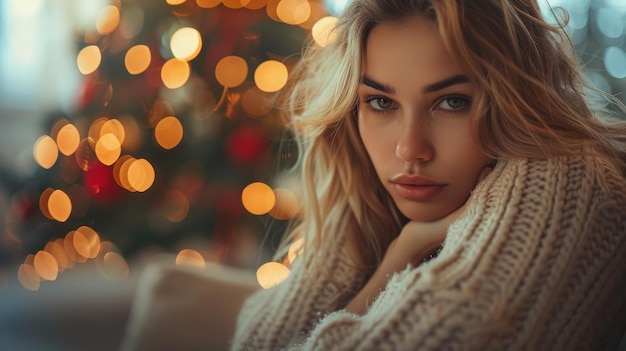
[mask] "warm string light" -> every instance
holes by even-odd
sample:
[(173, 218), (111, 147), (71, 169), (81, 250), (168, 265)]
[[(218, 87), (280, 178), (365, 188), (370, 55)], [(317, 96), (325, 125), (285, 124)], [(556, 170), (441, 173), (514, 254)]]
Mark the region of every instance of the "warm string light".
[(95, 45), (91, 45), (84, 48), (78, 53), (77, 60), (77, 65), (80, 72), (84, 75), (88, 75), (96, 71), (101, 63), (102, 57), (101, 52), (99, 47)]
[(305, 241), (304, 238), (299, 238), (290, 245), (287, 256), (284, 263), (276, 262), (267, 262), (259, 267), (256, 272), (257, 281), (262, 288), (268, 289), (285, 281), (289, 276), (291, 272), (290, 268), (298, 257), (303, 254)]
[(200, 33), (197, 29), (190, 27), (184, 27), (177, 30), (172, 36), (170, 42), (170, 46), (172, 53), (177, 60), (188, 61), (193, 60), (200, 53), (202, 46), (202, 38)]
[(314, 40), (319, 46), (324, 47), (333, 42), (336, 38), (336, 33), (333, 31), (338, 21), (338, 18), (332, 16), (328, 16), (323, 18), (318, 21), (313, 25), (311, 33)]
[(299, 207), (299, 203), (296, 194), (289, 189), (283, 188), (272, 189), (269, 185), (262, 182), (255, 182), (248, 185), (243, 189), (241, 197), (244, 208), (253, 215), (263, 215), (268, 214), (273, 217), (280, 220), (287, 220), (295, 216)]
[[(84, 171), (89, 171), (89, 165), (95, 159), (107, 166), (112, 166), (115, 171), (114, 176), (122, 188), (132, 192), (143, 192), (149, 189), (155, 180), (155, 169), (147, 159), (135, 159), (127, 155), (121, 157), (123, 145), (135, 143), (131, 139), (137, 139), (135, 125), (128, 139), (125, 125), (120, 120), (101, 117), (93, 121), (89, 128), (88, 136), (81, 140), (79, 130), (65, 119), (61, 119), (53, 126), (51, 135), (56, 135), (56, 142), (51, 136), (45, 135), (39, 138), (35, 143), (33, 150), (35, 160), (42, 168), (49, 169), (58, 161), (59, 153), (68, 158), (62, 162), (62, 167), (71, 167), (71, 163), (75, 161), (75, 167)], [(44, 215), (50, 219), (62, 222), (66, 221), (73, 209), (72, 201), (67, 193), (60, 189), (55, 190), (47, 189), (40, 195), (40, 209)], [(182, 138), (182, 126), (176, 118), (170, 117), (161, 120), (155, 129), (155, 138), (158, 144), (167, 150), (176, 147)], [(69, 183), (76, 179), (68, 169), (63, 169), (61, 174), (65, 174)], [(78, 199), (81, 194), (77, 193), (75, 188), (74, 193)], [(83, 206), (87, 201), (80, 201)]]
[(147, 45), (140, 44), (132, 47), (126, 52), (125, 59), (125, 66), (128, 72), (132, 75), (137, 75), (143, 73), (147, 70), (150, 65), (152, 59), (152, 55), (150, 49)]
[(91, 260), (95, 262), (102, 277), (110, 280), (127, 278), (129, 272), (128, 263), (118, 251), (116, 246), (112, 243), (107, 241), (101, 241), (99, 234), (89, 226), (82, 226), (68, 233), (64, 238), (60, 238), (49, 241), (43, 249), (34, 254), (29, 254), (18, 268), (18, 281), (25, 289), (33, 291), (39, 290), (41, 283), (45, 281), (55, 281), (62, 272), (72, 268), (77, 264), (82, 264)]
[(119, 26), (121, 17), (119, 8), (115, 6), (105, 6), (98, 12), (96, 20), (96, 31), (101, 35), (105, 36), (111, 34)]
[(177, 266), (184, 266), (198, 268), (204, 268), (206, 264), (204, 258), (198, 251), (191, 249), (183, 249), (178, 253), (176, 257), (175, 262)]
[(256, 272), (257, 281), (262, 288), (267, 289), (279, 284), (286, 280), (290, 274), (290, 269), (280, 263), (276, 262), (267, 262), (259, 267)]

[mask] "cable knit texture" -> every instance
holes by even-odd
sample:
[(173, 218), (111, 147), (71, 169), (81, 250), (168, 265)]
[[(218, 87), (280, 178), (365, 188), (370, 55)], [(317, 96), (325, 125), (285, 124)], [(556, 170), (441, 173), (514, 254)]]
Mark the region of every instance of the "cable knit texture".
[(320, 253), (332, 270), (334, 277), (346, 285), (339, 291), (328, 279), (299, 263), (294, 264), (291, 276), (283, 283), (268, 290), (259, 291), (246, 302), (239, 316), (236, 333), (231, 346), (233, 350), (445, 350), (601, 350), (615, 348), (624, 327), (626, 280), (626, 180), (602, 157), (562, 157), (536, 161), (522, 160), (500, 161), (494, 171), (475, 189), (466, 212), (450, 226), (442, 251), (437, 257), (417, 267), (410, 267), (392, 276), (387, 286), (364, 315), (354, 315), (342, 309), (367, 280), (341, 261), (343, 239), (340, 234)]

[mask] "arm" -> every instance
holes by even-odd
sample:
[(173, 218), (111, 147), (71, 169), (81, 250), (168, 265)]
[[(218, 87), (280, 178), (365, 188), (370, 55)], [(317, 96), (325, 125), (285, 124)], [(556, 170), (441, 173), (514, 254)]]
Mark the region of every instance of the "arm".
[[(367, 309), (385, 287), (389, 279), (393, 274), (405, 269), (409, 265), (417, 266), (432, 253), (440, 247), (445, 238), (449, 225), (460, 216), (467, 205), (466, 204), (445, 217), (432, 222), (424, 223), (412, 221), (406, 224), (399, 235), (390, 245), (380, 265), (367, 283), (346, 307), (346, 311), (357, 314), (364, 314)], [(487, 167), (481, 172), (477, 183), (481, 182), (488, 176), (493, 168)]]
[(346, 307), (346, 311), (357, 314), (364, 314), (367, 309), (385, 287), (390, 278), (393, 274), (401, 271), (409, 265), (417, 265), (438, 248), (444, 240), (446, 231), (449, 223), (459, 215), (463, 208), (461, 208), (451, 215), (436, 222), (428, 223), (409, 222), (403, 229), (399, 236), (395, 239), (389, 247), (381, 263), (367, 283), (351, 301)]

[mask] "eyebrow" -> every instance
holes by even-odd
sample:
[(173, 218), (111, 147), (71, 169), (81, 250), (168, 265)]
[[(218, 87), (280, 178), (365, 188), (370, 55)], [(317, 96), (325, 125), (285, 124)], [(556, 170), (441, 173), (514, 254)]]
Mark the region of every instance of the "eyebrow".
[(427, 86), (424, 89), (425, 92), (434, 92), (448, 87), (453, 85), (467, 83), (470, 81), (466, 76), (462, 75), (456, 75), (451, 77), (450, 77), (440, 81)]
[(379, 83), (372, 79), (366, 76), (362, 76), (362, 83), (370, 87), (388, 94), (394, 94), (396, 90), (392, 87), (381, 83)]
[[(430, 93), (438, 91), (453, 85), (467, 83), (470, 81), (466, 76), (462, 75), (456, 75), (450, 77), (426, 86), (423, 90), (426, 93)], [(380, 83), (367, 76), (362, 76), (362, 82), (363, 84), (380, 91), (384, 92), (388, 94), (395, 94), (395, 89), (388, 85)]]

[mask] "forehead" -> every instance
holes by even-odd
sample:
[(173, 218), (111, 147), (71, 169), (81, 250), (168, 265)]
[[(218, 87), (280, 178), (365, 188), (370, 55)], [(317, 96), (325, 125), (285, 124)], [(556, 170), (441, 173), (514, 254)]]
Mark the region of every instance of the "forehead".
[(396, 22), (383, 22), (372, 29), (367, 39), (365, 47), (364, 70), (366, 75), (392, 83), (398, 80), (405, 80), (409, 78), (425, 82), (438, 80), (451, 75), (463, 74), (447, 50), (440, 35), (435, 21), (421, 16), (415, 16)]

